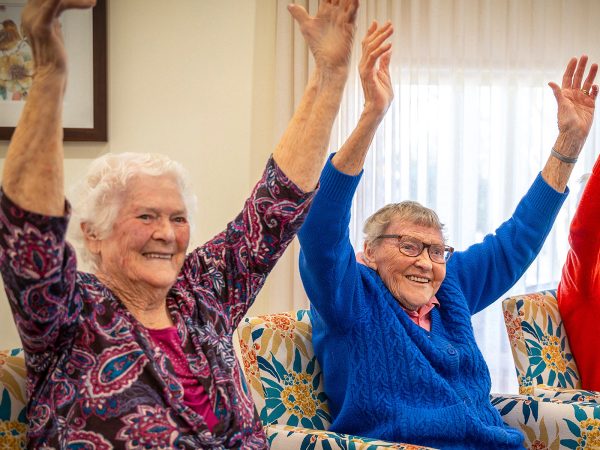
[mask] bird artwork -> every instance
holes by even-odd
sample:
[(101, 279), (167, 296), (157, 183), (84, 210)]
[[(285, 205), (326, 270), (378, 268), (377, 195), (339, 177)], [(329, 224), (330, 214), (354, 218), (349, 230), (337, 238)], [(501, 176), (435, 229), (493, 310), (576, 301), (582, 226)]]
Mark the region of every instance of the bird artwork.
[(0, 101), (18, 101), (25, 100), (32, 81), (33, 71), (33, 61), (31, 48), (22, 35), (16, 22), (10, 18), (4, 13), (6, 10), (5, 6), (0, 4)]
[(7, 19), (2, 22), (2, 29), (0, 29), (0, 51), (4, 52), (4, 53), (9, 51), (16, 47), (22, 40), (17, 25), (13, 20)]

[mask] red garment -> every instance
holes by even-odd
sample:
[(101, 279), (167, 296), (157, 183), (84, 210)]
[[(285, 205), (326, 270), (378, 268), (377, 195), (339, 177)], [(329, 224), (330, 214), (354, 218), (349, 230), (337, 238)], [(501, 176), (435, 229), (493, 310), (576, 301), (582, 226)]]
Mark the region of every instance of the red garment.
[(558, 304), (573, 355), (578, 368), (583, 389), (600, 391), (600, 360), (597, 355), (600, 347), (600, 335), (597, 330), (600, 323), (600, 157), (596, 162), (581, 198), (571, 225), (569, 238), (570, 248), (563, 270), (557, 293)]
[[(210, 398), (199, 381), (198, 377), (194, 376), (189, 366), (189, 362), (176, 326), (172, 326), (162, 329), (148, 329), (150, 336), (171, 361), (175, 374), (183, 387), (183, 403), (194, 411), (202, 416), (211, 433), (218, 422), (210, 402)], [(194, 356), (190, 350), (189, 352), (190, 356)]]

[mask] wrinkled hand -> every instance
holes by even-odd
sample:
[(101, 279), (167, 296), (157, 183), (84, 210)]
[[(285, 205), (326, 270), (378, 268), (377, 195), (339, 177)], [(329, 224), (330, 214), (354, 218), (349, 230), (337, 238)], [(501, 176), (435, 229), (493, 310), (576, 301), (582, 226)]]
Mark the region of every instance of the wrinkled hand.
[(362, 56), (359, 65), (359, 70), (365, 101), (365, 109), (374, 109), (379, 115), (384, 115), (393, 100), (394, 94), (392, 87), (389, 71), (389, 66), (391, 55), (391, 48), (392, 44), (385, 41), (393, 34), (393, 28), (391, 22), (388, 22), (382, 26), (378, 26), (377, 22), (373, 21), (369, 27), (365, 36), (362, 42)]
[(59, 17), (64, 10), (77, 8), (82, 9), (95, 6), (96, 0), (29, 0), (22, 13), (22, 26), (28, 41), (32, 48), (33, 55), (36, 72), (45, 71), (62, 73), (66, 71), (66, 53), (59, 21)]
[(350, 61), (353, 39), (355, 31), (356, 12), (358, 7), (358, 0), (321, 0), (316, 16), (311, 17), (303, 7), (295, 4), (288, 5), (289, 11), (298, 24), (303, 35), (314, 57), (317, 67), (324, 70), (332, 70), (347, 69)]
[[(593, 84), (598, 70), (598, 64), (592, 64), (583, 84), (582, 83), (588, 58), (584, 55), (579, 60), (572, 58), (569, 62), (563, 76), (561, 87), (551, 81), (549, 85), (552, 89), (558, 104), (558, 125), (560, 133), (568, 135), (574, 139), (580, 140), (582, 145), (588, 135), (592, 125), (596, 99), (599, 90), (597, 85)], [(565, 155), (569, 157), (578, 155)]]

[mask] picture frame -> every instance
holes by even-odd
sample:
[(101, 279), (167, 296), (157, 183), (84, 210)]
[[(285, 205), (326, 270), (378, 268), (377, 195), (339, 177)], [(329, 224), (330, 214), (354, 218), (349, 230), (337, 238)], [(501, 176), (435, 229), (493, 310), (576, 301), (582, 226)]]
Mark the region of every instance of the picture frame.
[[(68, 82), (63, 110), (64, 141), (87, 141), (104, 142), (108, 141), (107, 118), (107, 21), (106, 0), (97, 0), (96, 6), (89, 10), (66, 10), (61, 17), (61, 23), (68, 56)], [(18, 99), (9, 98), (5, 88), (4, 97), (0, 96), (0, 140), (10, 140), (25, 102), (19, 98), (19, 93), (12, 93)], [(20, 23), (20, 13), (27, 0), (0, 0), (0, 20), (4, 16)], [(7, 52), (2, 52), (0, 47), (0, 58), (7, 56)]]

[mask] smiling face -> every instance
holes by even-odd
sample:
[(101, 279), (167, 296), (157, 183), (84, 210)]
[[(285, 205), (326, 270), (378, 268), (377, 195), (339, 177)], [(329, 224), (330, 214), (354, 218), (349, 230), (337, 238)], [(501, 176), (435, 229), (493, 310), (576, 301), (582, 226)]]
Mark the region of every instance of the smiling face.
[[(428, 303), (438, 290), (446, 274), (446, 265), (432, 262), (426, 249), (417, 257), (410, 257), (400, 253), (396, 239), (378, 239), (364, 246), (364, 258), (367, 265), (378, 273), (386, 286), (402, 306), (410, 310), (417, 310), (422, 306)], [(426, 244), (445, 244), (441, 230), (434, 227), (424, 226), (396, 219), (392, 219), (384, 234), (395, 234), (412, 236)]]
[(175, 179), (169, 175), (160, 176), (136, 175), (128, 183), (121, 207), (111, 233), (104, 239), (87, 238), (88, 248), (100, 258), (98, 276), (112, 286), (118, 286), (121, 291), (135, 292), (153, 290), (165, 295), (174, 283), (183, 264), (190, 236), (190, 230), (185, 206)]

